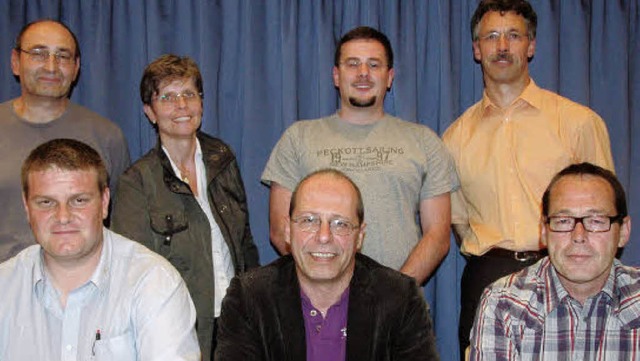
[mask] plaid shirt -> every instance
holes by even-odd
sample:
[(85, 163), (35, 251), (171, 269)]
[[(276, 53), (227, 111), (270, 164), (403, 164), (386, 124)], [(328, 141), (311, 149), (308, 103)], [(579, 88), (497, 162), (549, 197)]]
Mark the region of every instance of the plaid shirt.
[(470, 360), (577, 360), (581, 361), (596, 360), (640, 360), (640, 268), (628, 267), (615, 260), (607, 281), (602, 291), (590, 298), (582, 305), (570, 296), (560, 283), (558, 276), (547, 256), (534, 265), (499, 280), (486, 289), (480, 302), (471, 334)]

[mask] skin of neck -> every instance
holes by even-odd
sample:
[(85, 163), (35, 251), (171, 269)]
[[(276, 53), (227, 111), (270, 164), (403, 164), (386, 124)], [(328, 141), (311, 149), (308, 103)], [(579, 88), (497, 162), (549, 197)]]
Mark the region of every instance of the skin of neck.
[(69, 102), (68, 97), (54, 98), (48, 97), (30, 96), (26, 94), (23, 94), (13, 102), (13, 109), (18, 116), (28, 122), (33, 123), (47, 123), (60, 117), (65, 112)]
[(349, 285), (353, 272), (349, 278), (338, 282), (333, 282), (329, 281), (321, 283), (308, 284), (300, 279), (300, 287), (309, 299), (314, 307), (320, 311), (324, 317), (330, 307), (339, 302), (342, 295)]
[(185, 165), (183, 164), (193, 163), (197, 145), (196, 137), (195, 133), (192, 137), (186, 138), (177, 139), (166, 137), (161, 134), (160, 137), (162, 145), (166, 148), (171, 156), (171, 159), (180, 166)]
[(485, 87), (485, 91), (489, 99), (496, 105), (502, 109), (506, 108), (512, 104), (523, 92), (527, 85), (530, 83), (531, 79), (528, 72), (515, 81), (508, 83), (504, 83), (494, 82), (486, 76), (484, 76)]
[(64, 309), (69, 293), (83, 285), (89, 280), (95, 271), (99, 263), (102, 252), (103, 243), (99, 249), (88, 258), (80, 260), (71, 260), (67, 262), (62, 262), (52, 259), (45, 254), (44, 259), (46, 272), (49, 275), (54, 286), (60, 293), (60, 303)]
[(371, 124), (376, 122), (383, 118), (384, 114), (384, 109), (380, 106), (374, 105), (370, 107), (356, 107), (348, 103), (350, 100), (346, 99), (347, 104), (345, 104), (343, 100), (341, 108), (338, 111), (339, 117), (349, 123), (356, 124)]
[(560, 278), (561, 283), (569, 295), (577, 301), (584, 306), (587, 299), (594, 296), (600, 292), (604, 287), (608, 278), (603, 279), (599, 284), (576, 284)]

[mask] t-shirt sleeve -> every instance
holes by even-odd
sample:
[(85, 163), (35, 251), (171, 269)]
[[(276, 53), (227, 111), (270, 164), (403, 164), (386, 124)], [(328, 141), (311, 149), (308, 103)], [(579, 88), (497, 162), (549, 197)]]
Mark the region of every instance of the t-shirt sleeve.
[(261, 181), (265, 184), (270, 186), (272, 182), (276, 182), (280, 185), (292, 191), (302, 177), (301, 175), (300, 152), (300, 133), (296, 124), (288, 128), (277, 143), (272, 152), (261, 177)]
[(459, 187), (459, 182), (454, 162), (451, 156), (441, 140), (435, 133), (427, 129), (424, 139), (424, 147), (426, 154), (426, 162), (421, 191), (420, 196), (421, 200), (431, 198), (446, 193), (456, 191)]

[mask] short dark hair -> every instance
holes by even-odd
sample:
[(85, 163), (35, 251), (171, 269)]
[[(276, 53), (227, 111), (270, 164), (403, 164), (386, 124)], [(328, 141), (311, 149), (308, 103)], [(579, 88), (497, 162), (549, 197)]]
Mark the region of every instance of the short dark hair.
[(297, 185), (294, 190), (290, 201), (289, 214), (290, 218), (292, 216), (296, 206), (298, 192), (302, 185), (307, 181), (312, 178), (316, 176), (325, 175), (329, 175), (335, 178), (344, 180), (351, 184), (356, 194), (356, 213), (358, 218), (358, 222), (362, 224), (364, 217), (364, 207), (361, 193), (357, 185), (345, 174), (339, 170), (326, 168), (327, 169), (321, 169), (313, 172), (304, 177)]
[(601, 178), (608, 182), (614, 192), (614, 199), (617, 215), (621, 215), (621, 219), (627, 216), (628, 214), (625, 191), (623, 187), (613, 172), (588, 162), (581, 163), (569, 165), (554, 176), (543, 195), (542, 202), (542, 212), (544, 217), (549, 216), (550, 196), (551, 191), (556, 183), (562, 178), (570, 176), (581, 176), (588, 175)]
[(30, 27), (37, 24), (42, 23), (49, 22), (57, 24), (63, 27), (71, 36), (73, 40), (75, 47), (74, 55), (76, 60), (79, 59), (81, 54), (78, 40), (76, 36), (67, 25), (59, 21), (51, 19), (43, 18), (31, 22), (27, 24), (21, 29), (16, 38), (15, 41), (14, 49), (19, 52), (22, 48), (22, 40), (25, 34)]
[(336, 47), (334, 59), (334, 65), (338, 68), (340, 61), (342, 46), (349, 41), (358, 40), (371, 40), (378, 41), (384, 47), (387, 59), (386, 59), (389, 69), (393, 69), (393, 52), (390, 41), (385, 34), (373, 28), (365, 26), (361, 26), (353, 29), (346, 33), (340, 40)]
[(203, 94), (203, 82), (201, 74), (195, 61), (187, 56), (182, 57), (172, 54), (164, 54), (154, 60), (145, 68), (140, 85), (140, 94), (143, 104), (150, 105), (154, 94), (158, 94), (160, 86), (167, 82), (170, 82), (177, 79), (189, 78), (193, 79), (198, 92)]
[(536, 39), (537, 19), (537, 15), (528, 1), (524, 0), (481, 0), (471, 19), (470, 26), (472, 40), (475, 41), (478, 39), (478, 26), (482, 18), (487, 12), (496, 11), (503, 15), (508, 12), (514, 12), (524, 18), (527, 25), (528, 36), (530, 40)]
[(55, 139), (44, 143), (32, 150), (22, 165), (21, 174), (22, 190), (25, 196), (28, 196), (29, 190), (28, 178), (30, 173), (39, 171), (43, 171), (54, 168), (70, 171), (76, 171), (81, 170), (85, 171), (96, 170), (98, 177), (98, 185), (101, 195), (108, 186), (108, 174), (105, 165), (98, 152), (88, 145), (77, 140), (71, 139)]

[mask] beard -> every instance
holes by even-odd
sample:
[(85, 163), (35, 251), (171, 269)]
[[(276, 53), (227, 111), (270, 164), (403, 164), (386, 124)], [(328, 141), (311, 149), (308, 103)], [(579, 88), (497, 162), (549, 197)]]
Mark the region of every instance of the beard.
[(361, 100), (362, 99), (357, 99), (353, 97), (349, 97), (349, 102), (352, 106), (356, 107), (365, 108), (370, 107), (374, 105), (376, 101), (376, 96), (370, 97), (372, 98)]

